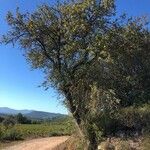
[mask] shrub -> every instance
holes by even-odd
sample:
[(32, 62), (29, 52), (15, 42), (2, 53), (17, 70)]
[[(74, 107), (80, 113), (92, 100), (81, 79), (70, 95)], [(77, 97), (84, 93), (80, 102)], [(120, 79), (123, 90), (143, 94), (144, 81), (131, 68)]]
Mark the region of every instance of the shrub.
[(56, 136), (62, 136), (64, 134), (60, 132), (61, 133), (57, 132), (51, 132), (50, 134), (49, 132), (49, 137)]
[(6, 129), (11, 128), (16, 124), (16, 120), (15, 120), (14, 116), (7, 116), (3, 121), (2, 123)]
[(150, 129), (150, 105), (148, 104), (146, 104), (141, 106), (135, 107), (137, 106), (132, 106), (121, 109), (113, 116), (109, 116), (105, 117), (106, 116), (101, 116), (99, 119), (99, 129), (103, 131), (103, 135), (105, 136), (109, 135), (113, 135), (122, 134), (130, 136), (136, 135), (138, 132), (138, 134), (142, 134), (146, 132), (149, 133)]
[(140, 132), (145, 129), (147, 129), (150, 125), (150, 105), (146, 104), (148, 105), (146, 105), (139, 107), (129, 107), (122, 109), (120, 113), (119, 120), (123, 125), (128, 127), (133, 128), (137, 131)]
[(20, 133), (14, 129), (9, 129), (11, 130), (5, 130), (7, 131), (3, 134), (2, 139), (5, 140), (13, 141), (18, 140), (22, 140), (22, 134)]

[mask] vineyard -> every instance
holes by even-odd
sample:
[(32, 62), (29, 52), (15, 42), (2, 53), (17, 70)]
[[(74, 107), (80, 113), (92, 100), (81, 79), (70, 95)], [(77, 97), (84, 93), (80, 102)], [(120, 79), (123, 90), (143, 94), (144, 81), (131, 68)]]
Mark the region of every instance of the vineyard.
[(50, 123), (34, 124), (17, 124), (11, 128), (6, 129), (3, 125), (0, 125), (0, 140), (3, 141), (13, 141), (17, 140), (26, 139), (42, 137), (60, 136), (65, 135), (71, 135), (73, 130), (73, 126), (71, 122), (72, 121), (66, 120), (62, 120), (64, 121), (55, 121)]

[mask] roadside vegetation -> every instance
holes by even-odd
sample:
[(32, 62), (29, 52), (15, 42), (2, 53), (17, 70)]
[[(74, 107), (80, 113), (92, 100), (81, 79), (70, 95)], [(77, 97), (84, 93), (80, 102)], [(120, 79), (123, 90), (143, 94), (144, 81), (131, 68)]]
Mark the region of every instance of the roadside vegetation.
[[(50, 121), (45, 121), (38, 123), (34, 124), (36, 123), (30, 124), (12, 123), (12, 118), (15, 118), (11, 116), (12, 117), (8, 116), (10, 117), (6, 117), (0, 125), (0, 142), (6, 142), (20, 140), (36, 138), (43, 137), (60, 136), (67, 135), (71, 135), (74, 130), (73, 128), (73, 124), (71, 120), (71, 118), (67, 117), (65, 118), (57, 119)], [(6, 122), (6, 118), (7, 120), (7, 125)]]

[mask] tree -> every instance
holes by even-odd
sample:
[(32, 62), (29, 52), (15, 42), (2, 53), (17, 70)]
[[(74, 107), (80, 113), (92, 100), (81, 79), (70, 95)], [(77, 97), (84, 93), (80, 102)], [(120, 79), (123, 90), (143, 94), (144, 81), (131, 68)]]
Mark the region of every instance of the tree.
[[(95, 80), (96, 86), (94, 89), (95, 93), (93, 96), (95, 97), (97, 105), (100, 104), (98, 107), (103, 113), (99, 118), (99, 126), (103, 123), (103, 131), (108, 130), (107, 124), (118, 115), (118, 117), (120, 112), (124, 107), (126, 111), (127, 110), (133, 108), (132, 112), (137, 109), (142, 108), (144, 104), (149, 105), (150, 101), (149, 99), (150, 85), (149, 79), (150, 77), (149, 63), (150, 46), (149, 48), (150, 42), (150, 34), (149, 30), (146, 25), (145, 18), (135, 18), (137, 19), (129, 18), (129, 19), (124, 15), (117, 20), (115, 20), (110, 29), (106, 33), (103, 37), (105, 38), (105, 47), (99, 62), (97, 61), (93, 68), (91, 72), (91, 78), (95, 75)], [(123, 119), (125, 115), (122, 114)], [(132, 119), (134, 120), (134, 116)], [(98, 114), (98, 112), (95, 113)]]
[[(126, 22), (124, 19), (121, 24), (117, 22), (115, 22), (115, 24), (113, 28), (108, 32), (107, 36), (108, 40), (107, 53), (109, 56), (111, 60), (111, 65), (109, 65), (110, 74), (111, 79), (109, 84), (111, 85), (109, 88), (114, 90), (116, 95), (120, 101), (120, 103), (122, 107), (126, 107), (134, 105), (138, 106), (145, 103), (149, 103), (149, 93), (150, 81), (149, 83), (150, 74), (149, 65), (148, 67), (149, 61), (148, 56), (150, 53), (149, 49), (150, 50), (149, 46), (150, 42), (150, 34), (149, 30), (146, 26), (147, 22), (144, 21), (145, 18), (136, 18), (134, 21), (131, 17), (129, 20), (128, 18)], [(117, 49), (113, 52), (112, 49)], [(111, 41), (111, 43), (108, 42)]]
[(4, 119), (4, 118), (0, 116), (0, 124)]
[[(9, 12), (7, 16), (7, 21), (11, 28), (7, 35), (3, 36), (3, 43), (14, 43), (19, 42), (20, 46), (25, 50), (25, 55), (27, 59), (32, 65), (33, 68), (38, 68), (42, 69), (46, 76), (43, 86), (47, 88), (51, 85), (57, 89), (64, 97), (64, 102), (74, 117), (79, 128), (81, 134), (86, 137), (87, 141), (86, 149), (90, 150), (96, 150), (98, 146), (99, 129), (97, 117), (102, 116), (106, 122), (108, 117), (113, 114), (117, 107), (124, 107), (137, 102), (135, 94), (137, 92), (139, 99), (142, 95), (142, 92), (139, 92), (138, 85), (145, 91), (144, 88), (149, 89), (149, 87), (145, 81), (146, 76), (145, 72), (149, 71), (148, 66), (146, 51), (149, 55), (149, 33), (143, 25), (133, 19), (127, 19), (123, 16), (119, 19), (115, 19), (115, 9), (114, 0), (95, 0), (71, 1), (59, 3), (53, 6), (44, 5), (38, 8), (38, 10), (32, 14), (21, 14), (18, 9), (15, 16)], [(144, 101), (148, 101), (148, 98), (143, 98)], [(142, 80), (145, 84), (139, 84)], [(142, 67), (142, 72), (138, 70)], [(145, 95), (149, 98), (148, 94)], [(144, 68), (143, 63), (145, 64)]]
[(20, 113), (19, 112), (16, 116), (17, 123), (24, 123), (24, 118), (22, 114)]
[(31, 122), (31, 120), (30, 120), (24, 116), (20, 113), (19, 113), (15, 116), (17, 123), (22, 124), (30, 124)]

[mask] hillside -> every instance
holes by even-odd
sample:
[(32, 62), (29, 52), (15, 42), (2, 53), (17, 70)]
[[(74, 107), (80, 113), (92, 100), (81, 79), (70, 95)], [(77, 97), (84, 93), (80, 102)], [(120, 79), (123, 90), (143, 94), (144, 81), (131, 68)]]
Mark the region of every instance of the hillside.
[(45, 112), (41, 111), (29, 110), (24, 109), (26, 110), (17, 110), (6, 107), (0, 107), (0, 116), (9, 115), (15, 115), (19, 113), (21, 113), (25, 116), (31, 119), (49, 119), (58, 118), (65, 117), (66, 115), (55, 113)]
[(65, 117), (66, 115), (59, 114), (55, 113), (44, 112), (40, 111), (33, 111), (27, 114), (24, 115), (29, 118), (40, 119), (50, 119), (60, 117)]
[(5, 114), (10, 114), (14, 115), (20, 113), (25, 114), (27, 114), (33, 111), (31, 110), (17, 110), (6, 107), (0, 107), (0, 113)]

